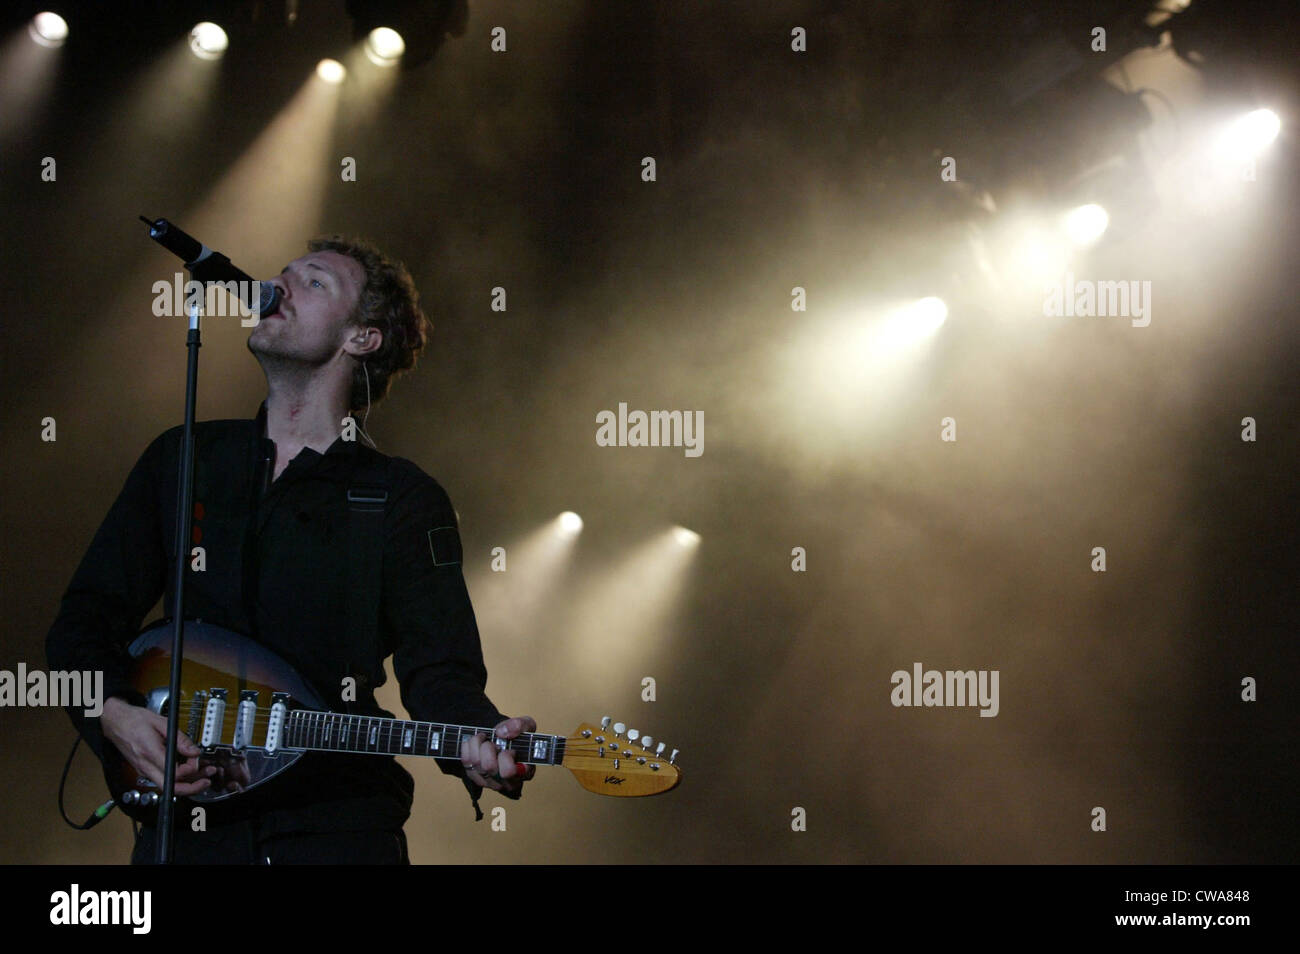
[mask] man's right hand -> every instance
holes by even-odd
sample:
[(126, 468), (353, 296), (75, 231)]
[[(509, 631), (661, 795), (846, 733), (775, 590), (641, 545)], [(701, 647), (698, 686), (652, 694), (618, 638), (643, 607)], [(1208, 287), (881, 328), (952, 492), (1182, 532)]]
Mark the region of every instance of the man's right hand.
[[(135, 769), (161, 787), (165, 770), (167, 718), (141, 706), (134, 705), (119, 697), (111, 697), (104, 702), (100, 720), (103, 734)], [(182, 732), (178, 732), (175, 795), (180, 796), (192, 795), (207, 789), (218, 767), (211, 765), (199, 766), (200, 748)]]

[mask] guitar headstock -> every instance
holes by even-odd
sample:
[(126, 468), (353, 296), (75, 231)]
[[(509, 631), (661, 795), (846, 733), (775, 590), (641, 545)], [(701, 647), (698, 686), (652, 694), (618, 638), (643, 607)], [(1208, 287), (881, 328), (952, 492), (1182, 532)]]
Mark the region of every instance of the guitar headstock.
[(580, 784), (589, 791), (599, 794), (624, 797), (656, 795), (674, 788), (681, 781), (681, 769), (675, 764), (678, 752), (648, 736), (641, 736), (636, 729), (628, 729), (621, 723), (611, 723), (610, 717), (603, 717), (600, 726), (583, 723), (566, 739), (564, 757), (561, 764), (572, 771)]

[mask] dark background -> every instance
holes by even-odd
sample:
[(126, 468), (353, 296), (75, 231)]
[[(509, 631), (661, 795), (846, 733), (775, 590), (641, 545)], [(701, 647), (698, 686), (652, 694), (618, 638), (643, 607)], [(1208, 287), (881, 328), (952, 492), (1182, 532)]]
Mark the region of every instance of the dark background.
[[(150, 284), (177, 271), (135, 216), (166, 216), (258, 276), (274, 274), (318, 232), (365, 233), (410, 265), (435, 328), (430, 347), (366, 425), (383, 451), (412, 459), (446, 486), (458, 509), (495, 703), (558, 734), (607, 712), (681, 749), (686, 782), (669, 796), (646, 800), (598, 799), (549, 769), (509, 811), (507, 832), (474, 823), (460, 787), (423, 763), (409, 835), (415, 862), (1274, 862), (1295, 861), (1296, 306), (1298, 93), (1293, 4), (1195, 2), (1172, 35), (1202, 66), (1128, 38), (1153, 7), (1145, 3), (471, 3), (464, 26), (424, 64), (380, 83), (361, 62), (333, 95), (309, 80), (317, 59), (349, 55), (352, 24), (343, 3), (305, 2), (291, 28), (280, 4), (226, 4), (232, 48), (219, 63), (199, 63), (183, 47), (201, 5), (132, 3), (60, 9), (73, 25), (68, 44), (51, 54), (25, 37), (25, 7), (4, 17), (3, 199), (2, 668), (45, 668), (43, 640), (73, 569), (144, 446), (183, 415), (183, 322), (152, 316)], [(1123, 154), (1109, 236), (1073, 269), (1078, 278), (1151, 280), (1153, 321), (1043, 317), (1041, 296), (978, 264), (1019, 211), (1059, 207), (1082, 171)], [(64, 827), (54, 797), (73, 730), (58, 710), (0, 709), (0, 861), (114, 864), (128, 858), (130, 827), (117, 815), (88, 835)], [(1204, 123), (1268, 104), (1284, 124), (1252, 181), (1208, 211), (1172, 171)], [(852, 364), (852, 332), (890, 300), (943, 295), (950, 317), (918, 359), (887, 374)], [(265, 393), (263, 376), (230, 318), (205, 321), (198, 417), (252, 417)], [(1002, 712), (891, 706), (890, 674), (919, 660), (929, 669), (999, 669)], [(705, 452), (596, 446), (595, 413), (628, 407), (703, 410)], [(567, 508), (587, 521), (565, 572), (541, 594), (528, 594), (530, 567), (490, 574), (490, 549), (513, 546)], [(701, 533), (699, 550), (681, 567), (622, 561), (677, 523)], [(106, 797), (95, 765), (83, 751), (68, 782), (69, 813), (79, 820)], [(1106, 26), (1112, 54), (1089, 51), (1089, 30)], [(940, 181), (941, 157), (957, 158), (958, 183)], [(958, 442), (939, 441), (939, 420), (957, 419)], [(1090, 571), (1092, 547), (1107, 547), (1108, 572)], [(1244, 676), (1258, 680), (1259, 702), (1239, 701)], [(807, 29), (808, 52), (790, 51), (792, 27)], [(356, 158), (357, 182), (339, 180), (341, 157)], [(492, 287), (507, 288), (508, 311), (489, 309)], [(506, 28), (508, 53), (489, 50), (494, 26)], [(640, 701), (642, 677), (658, 680), (657, 702)], [(641, 181), (641, 157), (656, 157), (657, 182)], [(1243, 416), (1257, 419), (1258, 442), (1240, 440)], [(808, 551), (807, 573), (790, 571), (794, 546)], [(42, 157), (56, 157), (57, 182), (40, 180)], [(790, 310), (793, 287), (807, 288), (808, 311)], [(1093, 807), (1106, 808), (1108, 831), (1089, 830)], [(792, 808), (807, 809), (807, 832), (791, 832)], [(57, 420), (57, 442), (40, 440), (44, 417)]]

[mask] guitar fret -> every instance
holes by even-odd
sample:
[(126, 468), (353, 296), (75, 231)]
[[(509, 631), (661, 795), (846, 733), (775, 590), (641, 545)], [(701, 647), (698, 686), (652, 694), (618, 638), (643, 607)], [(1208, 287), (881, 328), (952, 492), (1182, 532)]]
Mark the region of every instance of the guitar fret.
[[(479, 727), (401, 720), (393, 718), (356, 715), (324, 711), (292, 710), (288, 715), (282, 731), (284, 745), (289, 747), (354, 753), (409, 754), (432, 756), (436, 758), (459, 758), (461, 741), (477, 733), (493, 739), (492, 730)], [(566, 737), (534, 733), (524, 733), (508, 741), (498, 751), (509, 751), (517, 764), (562, 764), (565, 750)]]

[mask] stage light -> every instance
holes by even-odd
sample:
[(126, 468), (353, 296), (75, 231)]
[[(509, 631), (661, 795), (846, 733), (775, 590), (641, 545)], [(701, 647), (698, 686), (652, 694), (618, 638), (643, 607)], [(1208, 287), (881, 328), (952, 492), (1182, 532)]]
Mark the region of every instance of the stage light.
[(934, 334), (946, 319), (948, 312), (947, 305), (940, 299), (932, 296), (919, 299), (898, 309), (872, 332), (870, 347), (872, 353), (879, 358), (888, 359), (896, 358)]
[(366, 56), (375, 64), (381, 66), (394, 66), (399, 62), (405, 50), (405, 44), (401, 35), (395, 30), (388, 27), (377, 27), (368, 34), (365, 46)]
[(693, 547), (698, 545), (701, 539), (699, 534), (684, 527), (678, 526), (673, 529), (673, 536), (675, 541), (680, 545), (684, 547)]
[(341, 83), (347, 74), (344, 66), (336, 60), (327, 58), (320, 61), (316, 69), (317, 76), (325, 82), (333, 84)]
[(937, 297), (930, 296), (920, 299), (906, 310), (917, 334), (926, 335), (933, 333), (944, 323), (948, 314), (948, 309), (945, 302)]
[(347, 0), (345, 8), (353, 20), (352, 37), (364, 51), (364, 55), (380, 66), (400, 66), (404, 70), (415, 68), (430, 60), (449, 35), (462, 36), (466, 26), (466, 6), (463, 0)]
[(560, 606), (570, 598), (565, 592), (562, 582), (571, 565), (583, 522), (578, 514), (568, 511), (551, 518), (521, 538), (507, 540), (503, 546), (493, 548), (490, 560), (478, 561), (466, 573), (467, 586), (472, 594), (479, 629), (522, 646), (531, 643), (537, 636), (535, 630), (538, 619), (555, 619)]
[(567, 667), (574, 683), (607, 682), (634, 666), (639, 668), (668, 645), (674, 628), (674, 616), (681, 610), (688, 586), (693, 579), (690, 569), (699, 556), (700, 535), (680, 526), (665, 527), (615, 559), (605, 561), (594, 575), (584, 575), (574, 581), (579, 587), (563, 599), (565, 617), (562, 624), (563, 639), (571, 652)]
[(1277, 138), (1281, 123), (1276, 113), (1268, 109), (1257, 109), (1238, 118), (1225, 126), (1217, 136), (1216, 151), (1219, 156), (1245, 160), (1257, 156)]
[(1064, 228), (1072, 244), (1079, 248), (1084, 248), (1096, 242), (1105, 232), (1109, 223), (1109, 216), (1105, 209), (1099, 205), (1090, 203), (1073, 208), (1064, 218)]
[(584, 525), (582, 518), (577, 514), (571, 511), (566, 511), (559, 516), (558, 521), (558, 529), (561, 534), (567, 536), (571, 536), (575, 535), (581, 531)]
[(190, 47), (193, 53), (201, 59), (210, 60), (218, 60), (228, 47), (228, 37), (223, 28), (214, 23), (205, 21), (196, 25), (190, 33)]
[(58, 14), (51, 12), (41, 12), (34, 17), (29, 26), (30, 35), (40, 45), (52, 48), (61, 46), (67, 38), (69, 30), (67, 22)]

